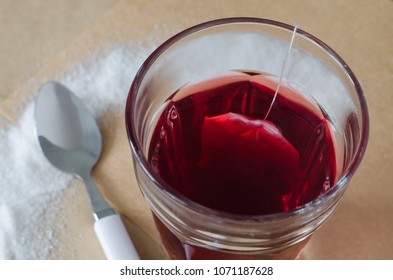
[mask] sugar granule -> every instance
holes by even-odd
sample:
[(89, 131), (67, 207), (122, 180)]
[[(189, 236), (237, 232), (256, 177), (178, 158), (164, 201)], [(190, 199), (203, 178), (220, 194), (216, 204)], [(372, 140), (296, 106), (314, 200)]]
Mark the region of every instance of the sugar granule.
[[(59, 214), (59, 204), (66, 188), (71, 184), (72, 176), (63, 173), (51, 166), (42, 153), (39, 146), (35, 131), (34, 110), (34, 103), (27, 104), (19, 120), (18, 125), (10, 125), (0, 130), (0, 259), (49, 259), (58, 241), (56, 234), (52, 227)], [(135, 73), (152, 49), (134, 45), (118, 45), (111, 48), (104, 53), (97, 53), (86, 61), (78, 64), (67, 74), (59, 80), (81, 98), (91, 113), (97, 118), (102, 117), (107, 111), (124, 105), (130, 84)]]

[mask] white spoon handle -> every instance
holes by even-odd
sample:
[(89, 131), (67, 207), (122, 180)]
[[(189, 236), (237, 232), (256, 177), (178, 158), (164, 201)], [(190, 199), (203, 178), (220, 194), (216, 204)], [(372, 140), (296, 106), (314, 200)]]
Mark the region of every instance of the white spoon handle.
[(110, 260), (138, 260), (140, 259), (136, 250), (121, 219), (119, 215), (114, 214), (102, 218), (96, 221), (94, 225), (94, 229), (106, 256)]

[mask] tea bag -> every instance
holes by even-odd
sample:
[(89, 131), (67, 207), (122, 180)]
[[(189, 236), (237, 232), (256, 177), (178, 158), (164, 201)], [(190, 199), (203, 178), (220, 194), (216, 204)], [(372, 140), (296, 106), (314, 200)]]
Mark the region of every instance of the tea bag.
[[(294, 40), (297, 28), (295, 27), (292, 36), (291, 41), (283, 62), (279, 79), (274, 95), (264, 119), (254, 119), (232, 112), (212, 117), (205, 117), (202, 130), (200, 166), (206, 170), (215, 170), (217, 178), (233, 177), (233, 181), (242, 186), (243, 191), (231, 190), (239, 187), (227, 185), (226, 194), (230, 201), (232, 196), (248, 193), (249, 195), (244, 201), (252, 201), (252, 196), (257, 188), (259, 193), (266, 193), (264, 197), (258, 197), (259, 201), (255, 203), (255, 212), (263, 213), (287, 211), (294, 207), (290, 194), (295, 193), (301, 180), (300, 156), (298, 152), (285, 138), (275, 124), (267, 120), (279, 92), (288, 59)], [(229, 207), (222, 204), (222, 208)]]
[[(241, 200), (240, 195), (248, 194), (247, 201), (258, 199), (253, 210), (257, 213), (265, 213), (286, 211), (291, 207), (287, 205), (286, 195), (296, 188), (299, 182), (300, 170), (300, 161), (298, 152), (284, 137), (275, 125), (271, 121), (250, 118), (236, 113), (229, 113), (211, 117), (205, 117), (202, 131), (201, 148), (201, 155), (198, 166), (206, 170), (214, 170), (215, 178), (226, 178), (230, 177), (233, 184), (227, 185), (224, 194), (230, 199), (234, 196)], [(265, 193), (264, 197), (252, 197), (255, 193)]]

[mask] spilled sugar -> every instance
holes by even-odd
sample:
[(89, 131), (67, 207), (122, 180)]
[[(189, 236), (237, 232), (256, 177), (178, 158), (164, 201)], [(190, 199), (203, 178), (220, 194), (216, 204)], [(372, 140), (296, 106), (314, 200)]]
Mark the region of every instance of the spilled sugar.
[[(0, 259), (48, 259), (59, 241), (52, 226), (56, 221), (59, 210), (59, 206), (65, 190), (71, 184), (72, 176), (64, 174), (50, 165), (41, 152), (35, 132), (34, 112), (34, 103), (28, 103), (21, 115), (18, 124), (14, 126), (10, 125), (0, 131)], [(77, 96), (81, 98), (95, 118), (100, 118), (107, 111), (124, 105), (131, 81), (137, 70), (153, 48), (144, 48), (140, 46), (118, 45), (108, 50), (103, 54), (96, 54), (86, 61), (75, 66), (73, 70), (59, 80), (72, 90)]]
[(54, 219), (54, 207), (63, 189), (67, 187), (70, 182), (70, 177), (60, 173), (51, 166), (42, 155), (35, 138), (34, 130), (33, 107), (30, 103), (20, 118), (19, 126), (10, 127), (0, 133), (0, 152), (2, 156), (0, 163), (1, 182), (0, 193), (0, 259), (44, 259), (49, 256), (53, 243), (53, 231), (46, 225)]

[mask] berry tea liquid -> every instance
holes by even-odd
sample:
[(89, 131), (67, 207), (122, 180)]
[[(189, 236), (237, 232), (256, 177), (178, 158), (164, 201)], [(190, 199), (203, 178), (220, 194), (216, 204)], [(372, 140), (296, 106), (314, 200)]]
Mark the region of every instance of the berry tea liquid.
[[(155, 172), (180, 196), (211, 209), (237, 215), (263, 215), (291, 211), (315, 199), (333, 185), (336, 179), (336, 162), (332, 129), (327, 117), (312, 99), (295, 89), (282, 84), (271, 110), (267, 116), (278, 82), (277, 76), (250, 72), (231, 72), (200, 82), (186, 85), (171, 96), (163, 106), (150, 135), (149, 161)], [(224, 254), (182, 243), (156, 218), (156, 222), (166, 251), (173, 258), (200, 259), (226, 258)]]

